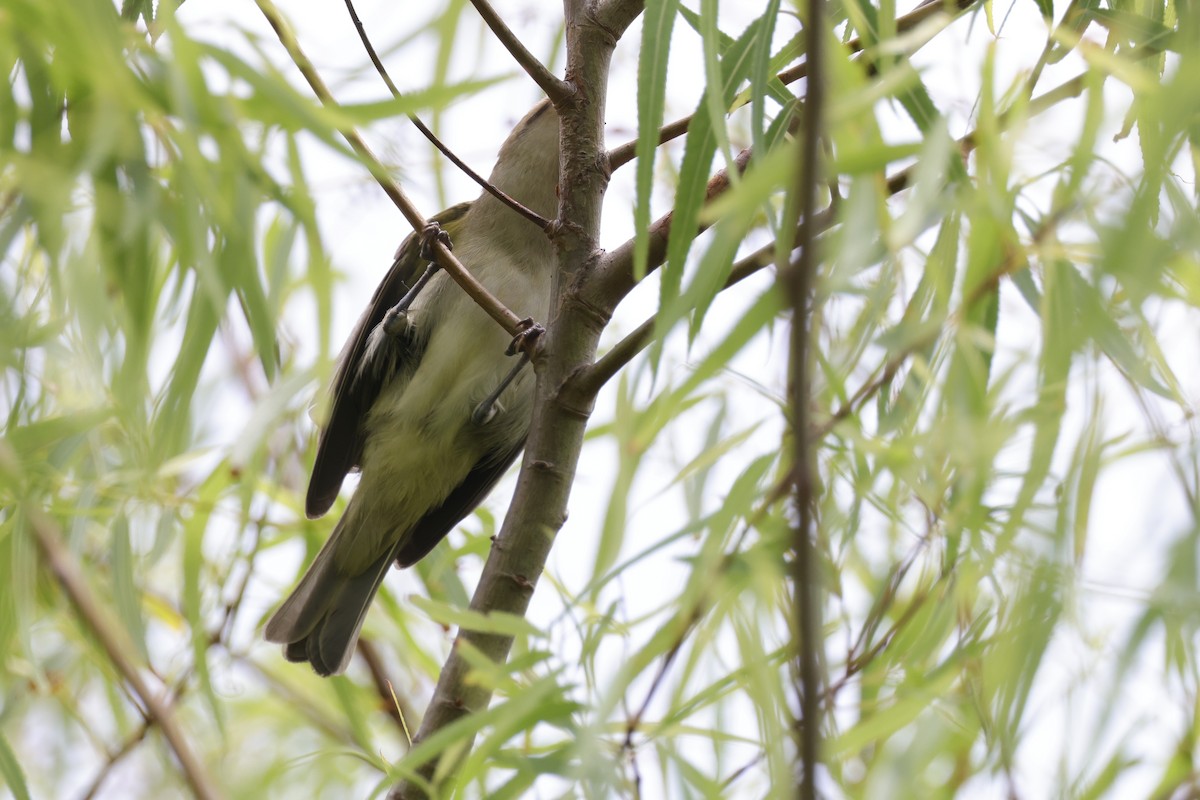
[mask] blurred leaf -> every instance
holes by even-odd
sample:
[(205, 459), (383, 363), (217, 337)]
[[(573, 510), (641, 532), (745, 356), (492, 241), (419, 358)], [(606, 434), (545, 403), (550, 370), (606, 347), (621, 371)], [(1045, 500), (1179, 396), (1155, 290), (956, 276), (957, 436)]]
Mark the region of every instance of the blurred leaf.
[(113, 521), (110, 531), (113, 594), (117, 613), (144, 661), (149, 664), (150, 657), (146, 642), (145, 623), (141, 613), (140, 588), (135, 576), (134, 559), (130, 543), (128, 518), (121, 514)]
[(183, 531), (182, 574), (183, 579), (181, 595), (183, 610), (190, 634), (193, 662), (199, 686), (212, 711), (219, 726), (224, 727), (225, 710), (214, 689), (209, 668), (209, 653), (210, 637), (203, 609), (203, 576), (207, 563), (204, 550), (204, 540), (210, 518), (217, 506), (219, 498), (229, 485), (228, 469), (216, 468), (196, 492), (196, 510), (191, 519), (185, 522)]
[(638, 137), (636, 151), (636, 167), (634, 211), (634, 278), (640, 281), (646, 274), (649, 243), (649, 231), (651, 216), (651, 193), (658, 142), (658, 130), (662, 125), (665, 109), (666, 79), (672, 33), (677, 10), (682, 11), (678, 0), (659, 0), (647, 3), (643, 16), (641, 47), (639, 52), (637, 85)]
[(937, 697), (946, 694), (957, 678), (957, 665), (952, 662), (943, 663), (936, 671), (927, 673), (921, 686), (879, 709), (874, 709), (851, 727), (830, 739), (827, 745), (832, 756), (859, 751), (870, 744), (881, 744), (903, 728), (913, 723), (919, 715), (925, 712)]
[(526, 636), (540, 638), (545, 635), (523, 617), (497, 612), (486, 615), (466, 609), (454, 607), (412, 594), (407, 600), (437, 623), (447, 626), (457, 626), (461, 629), (506, 636)]
[(4, 736), (0, 734), (0, 772), (13, 796), (17, 800), (30, 800), (31, 796), (22, 770), (19, 761)]
[[(721, 86), (712, 88), (698, 106), (688, 130), (673, 211), (671, 231), (668, 240), (667, 261), (663, 264), (659, 307), (660, 311), (674, 304), (679, 294), (685, 262), (693, 242), (701, 208), (704, 202), (710, 166), (718, 144), (725, 137), (715, 134), (710, 97), (720, 97), (723, 108), (728, 108), (738, 88), (753, 65), (752, 55), (761, 35), (761, 26), (757, 21), (750, 25), (736, 41), (724, 50), (719, 61)], [(657, 364), (661, 351), (662, 336), (678, 317), (670, 314), (656, 318), (655, 341), (650, 356), (651, 364)]]

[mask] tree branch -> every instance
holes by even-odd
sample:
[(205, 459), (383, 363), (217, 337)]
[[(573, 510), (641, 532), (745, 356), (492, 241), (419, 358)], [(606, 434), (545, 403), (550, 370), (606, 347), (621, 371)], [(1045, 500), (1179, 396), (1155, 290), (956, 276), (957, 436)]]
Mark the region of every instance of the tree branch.
[[(537, 371), (533, 419), (515, 495), (486, 563), (469, 608), (486, 616), (496, 611), (524, 616), (556, 535), (565, 520), (566, 507), (597, 385), (581, 385), (574, 379), (593, 364), (598, 338), (622, 293), (605, 289), (632, 287), (631, 269), (624, 273), (616, 267), (629, 258), (618, 251), (606, 256), (598, 249), (600, 205), (608, 175), (601, 148), (607, 71), (616, 34), (587, 19), (580, 0), (567, 0), (567, 72), (578, 91), (555, 103), (561, 120), (562, 154), (559, 219), (564, 222), (552, 234), (560, 262), (544, 344), (534, 361)], [(514, 639), (508, 635), (461, 629), (415, 739), (414, 748), (463, 717), (487, 707), (492, 689), (468, 680), (469, 664), (461, 654), (464, 645), (500, 664), (506, 659)], [(424, 762), (405, 761), (401, 767), (417, 771), (423, 780), (404, 781), (395, 786), (388, 797), (407, 800), (426, 796), (424, 788), (454, 774), (454, 763), (441, 763), (449, 751), (456, 761), (465, 757), (471, 744), (468, 738), (436, 754), (423, 756)], [(810, 211), (805, 217), (815, 229), (821, 218)]]
[[(484, 287), (458, 260), (443, 242), (433, 239), (431, 243), (437, 262), (476, 304), (481, 308), (513, 337), (527, 328), (523, 319), (511, 311)], [(315, 68), (303, 51), (290, 28), (272, 0), (254, 0), (292, 59), (321, 102), (328, 107), (336, 108), (338, 104)], [(426, 221), (361, 137), (352, 127), (339, 131), (363, 161), (380, 186), (409, 222), (415, 231), (421, 232), (426, 226)]]
[(109, 752), (106, 761), (96, 774), (86, 790), (80, 796), (80, 800), (91, 800), (98, 795), (103, 785), (115, 767), (143, 741), (153, 726), (155, 720), (146, 716), (135, 731), (114, 751)]
[(573, 94), (574, 88), (568, 83), (557, 78), (527, 49), (486, 0), (470, 0), (480, 16), (521, 67), (545, 93), (556, 106), (565, 101)]
[(824, 599), (817, 567), (817, 533), (813, 520), (815, 461), (808, 420), (811, 397), (809, 366), (810, 318), (812, 290), (818, 259), (816, 252), (818, 230), (815, 221), (821, 178), (821, 140), (824, 134), (824, 112), (825, 82), (823, 46), (825, 37), (824, 0), (809, 0), (804, 25), (808, 70), (803, 136), (799, 142), (794, 191), (786, 202), (781, 232), (788, 236), (798, 222), (799, 226), (799, 258), (789, 266), (783, 246), (776, 252), (778, 275), (792, 308), (790, 359), (790, 399), (794, 492), (797, 520), (793, 532), (791, 572), (795, 602), (795, 626), (793, 630), (799, 679), (797, 729), (799, 737), (800, 799), (815, 800), (819, 754), (821, 699), (821, 605)]
[(595, 24), (610, 30), (623, 31), (643, 12), (645, 4), (643, 0), (605, 0), (598, 4), (593, 16)]
[[(551, 301), (552, 313), (542, 349), (534, 355), (537, 377), (530, 432), (513, 500), (491, 550), (469, 608), (483, 614), (498, 612), (524, 615), (556, 534), (566, 519), (566, 508), (592, 404), (575, 405), (561, 392), (571, 374), (593, 362), (599, 337), (612, 308), (596, 307), (582, 298), (580, 288), (591, 280), (601, 252), (598, 246), (602, 199), (610, 175), (603, 157), (604, 104), (612, 51), (622, 31), (597, 26), (577, 0), (565, 3), (567, 61), (566, 70), (576, 91), (557, 98), (555, 105), (560, 117), (562, 162), (558, 218), (563, 222), (552, 234), (559, 260)], [(486, 707), (492, 694), (490, 688), (468, 680), (469, 665), (460, 653), (465, 643), (497, 663), (504, 663), (512, 644), (512, 636), (460, 629), (413, 745), (417, 745), (466, 715)], [(443, 753), (422, 764), (409, 763), (425, 780), (454, 773), (453, 764), (442, 764)], [(420, 781), (412, 780), (395, 785), (389, 797), (406, 800), (426, 796)], [(464, 758), (470, 741), (454, 746), (454, 759)]]
[[(810, 437), (814, 440), (824, 437), (840, 422), (858, 411), (862, 405), (884, 387), (890, 384), (910, 356), (933, 343), (944, 331), (946, 326), (957, 325), (966, 313), (988, 293), (994, 290), (1000, 280), (1024, 267), (1026, 262), (1023, 251), (1009, 252), (997, 268), (975, 287), (971, 294), (962, 300), (961, 306), (948, 316), (943, 326), (930, 330), (912, 341), (902, 350), (891, 357), (883, 366), (881, 371), (877, 368), (878, 377), (868, 380), (844, 403), (819, 425), (812, 425)], [(1034, 234), (1033, 241), (1035, 245), (1055, 230), (1063, 215), (1061, 211), (1051, 215)]]
[(46, 563), (86, 626), (96, 638), (111, 662), (142, 704), (147, 721), (157, 725), (177, 759), (193, 795), (204, 800), (215, 800), (222, 796), (193, 752), (186, 736), (174, 717), (170, 703), (164, 701), (151, 689), (130, 657), (136, 650), (122, 629), (106, 614), (86, 583), (78, 565), (63, 543), (56, 523), (42, 511), (26, 506), (24, 511)]
[[(605, 274), (605, 293), (614, 292), (623, 297), (632, 287), (633, 239), (625, 242), (607, 254), (599, 270)], [(1029, 103), (1022, 111), (1026, 117), (1037, 116), (1049, 110), (1063, 100), (1079, 96), (1086, 86), (1085, 75), (1081, 74), (1040, 95)], [(672, 216), (669, 211), (653, 223), (650, 230), (650, 246), (647, 263), (648, 271), (652, 271), (661, 265), (666, 253)], [(910, 166), (899, 170), (887, 178), (886, 185), (889, 196), (909, 188), (914, 168)], [(823, 231), (835, 225), (834, 206), (829, 206), (817, 216), (817, 231)], [(964, 155), (975, 149), (977, 132), (973, 129), (956, 142)], [(1013, 115), (1010, 109), (998, 116), (1001, 129), (1012, 122)], [(709, 197), (714, 196), (714, 183), (724, 172), (718, 172), (709, 181)], [(593, 378), (581, 372), (575, 380), (591, 384)], [(602, 385), (613, 375), (606, 375), (598, 384)], [(629, 358), (633, 357), (641, 348), (630, 351)], [(697, 236), (706, 228), (702, 226), (697, 229)], [(620, 365), (611, 362), (605, 369)], [(621, 276), (627, 276), (629, 283), (625, 284)], [(1154, 53), (1146, 52), (1147, 58)]]

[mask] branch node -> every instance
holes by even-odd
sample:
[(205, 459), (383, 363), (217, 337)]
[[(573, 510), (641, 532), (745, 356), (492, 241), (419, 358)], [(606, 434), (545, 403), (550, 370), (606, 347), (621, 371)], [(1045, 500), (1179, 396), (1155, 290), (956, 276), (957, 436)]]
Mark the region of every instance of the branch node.
[(598, 304), (586, 298), (579, 291), (570, 291), (563, 297), (563, 304), (569, 304), (580, 311), (582, 316), (596, 329), (603, 330), (611, 320), (612, 312), (610, 308)]

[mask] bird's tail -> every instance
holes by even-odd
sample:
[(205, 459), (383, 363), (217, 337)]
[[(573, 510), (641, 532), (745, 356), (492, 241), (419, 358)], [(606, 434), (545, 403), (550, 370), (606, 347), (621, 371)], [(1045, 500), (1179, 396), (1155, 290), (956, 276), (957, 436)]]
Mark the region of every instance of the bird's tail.
[(334, 564), (335, 543), (343, 534), (348, 515), (344, 515), (332, 534), (292, 593), (267, 623), (264, 633), (266, 640), (284, 645), (284, 655), (291, 662), (308, 662), (319, 675), (326, 676), (342, 672), (348, 664), (368, 609), (383, 580), (394, 557), (390, 550), (357, 575), (347, 575)]

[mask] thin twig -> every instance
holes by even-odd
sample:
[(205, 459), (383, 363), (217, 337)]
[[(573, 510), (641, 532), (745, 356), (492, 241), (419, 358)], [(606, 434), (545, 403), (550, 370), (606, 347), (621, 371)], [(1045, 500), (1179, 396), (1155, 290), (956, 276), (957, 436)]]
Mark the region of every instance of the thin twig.
[[(629, 715), (626, 724), (626, 733), (621, 748), (632, 755), (636, 748), (633, 738), (647, 712), (650, 703), (689, 636), (699, 623), (711, 604), (711, 597), (706, 593), (701, 593), (694, 601), (686, 619), (678, 634), (665, 654), (646, 694), (636, 713)], [(787, 495), (793, 480), (790, 474), (769, 490), (759, 507), (746, 516), (745, 524), (733, 544), (722, 556), (708, 582), (709, 587), (714, 585), (718, 579), (728, 573), (751, 530), (760, 523), (770, 509)]]
[(86, 791), (80, 796), (80, 800), (90, 800), (97, 796), (103, 784), (116, 766), (122, 759), (134, 750), (139, 743), (143, 741), (153, 725), (153, 720), (149, 718), (143, 718), (142, 722), (132, 735), (128, 737), (117, 750), (109, 753), (105, 763), (97, 773)]
[[(144, 739), (157, 722), (153, 717), (143, 715), (141, 724), (121, 745), (117, 750), (109, 752), (105, 763), (94, 777), (92, 783), (79, 800), (88, 800), (98, 795), (102, 786), (118, 763), (132, 752)], [(195, 669), (190, 665), (178, 679), (171, 690), (169, 701), (172, 705), (179, 702), (182, 695), (187, 690), (187, 683)]]
[(697, 603), (692, 612), (684, 623), (680, 633), (664, 656), (654, 677), (637, 711), (627, 719), (625, 740), (623, 746), (627, 749), (632, 749), (633, 743), (633, 737), (646, 713), (653, 698), (682, 647), (689, 633), (703, 615), (702, 604)]
[(765, 752), (760, 752), (746, 763), (733, 772), (721, 785), (721, 789), (727, 789), (735, 782), (752, 768), (766, 758)]
[[(434, 239), (431, 243), (437, 262), (477, 305), (514, 337), (526, 328), (523, 319), (511, 311), (493, 295), (463, 266), (442, 241)], [(338, 105), (321, 77), (300, 46), (293, 32), (272, 0), (254, 0), (264, 15), (291, 58), (321, 102), (334, 109)], [(426, 221), (361, 137), (351, 126), (338, 130), (363, 161), (381, 187), (417, 232), (425, 230)]]
[(931, 594), (924, 590), (910, 602), (900, 616), (873, 645), (867, 647), (886, 616), (890, 612), (901, 585), (919, 556), (929, 544), (932, 534), (931, 528), (920, 539), (904, 558), (891, 568), (882, 592), (872, 605), (857, 638), (848, 651), (845, 668), (840, 678), (826, 687), (825, 703), (827, 710), (832, 711), (838, 694), (856, 674), (872, 662), (895, 637), (913, 618)]
[(525, 71), (544, 92), (556, 106), (568, 99), (574, 94), (574, 87), (556, 77), (527, 49), (486, 0), (472, 0), (472, 4), (499, 41)]
[(56, 523), (42, 511), (26, 506), (24, 512), (48, 566), (86, 626), (95, 637), (118, 672), (131, 688), (143, 707), (145, 716), (157, 725), (177, 759), (193, 795), (204, 800), (215, 800), (223, 795), (211, 782), (205, 769), (193, 752), (186, 736), (174, 717), (170, 703), (149, 687), (131, 656), (136, 650), (126, 634), (103, 610), (102, 604), (94, 597), (73, 557), (63, 543)]
[[(589, 368), (577, 377), (586, 385), (598, 388), (613, 378), (621, 368), (627, 364), (654, 341), (653, 335), (656, 327), (656, 316), (651, 316), (614, 345)], [(776, 242), (771, 242), (734, 263), (727, 279), (719, 291), (726, 290), (775, 263)], [(824, 232), (836, 222), (836, 202), (818, 214), (817, 228)]]
[[(408, 119), (442, 154), (471, 179), (507, 206), (545, 231), (549, 229), (551, 222), (524, 205), (493, 185), (477, 173), (446, 146), (434, 132), (430, 129), (413, 113), (408, 113)], [(351, 0), (345, 0), (346, 7), (370, 60), (394, 97), (400, 99), (402, 94), (390, 77), (370, 40)]]

